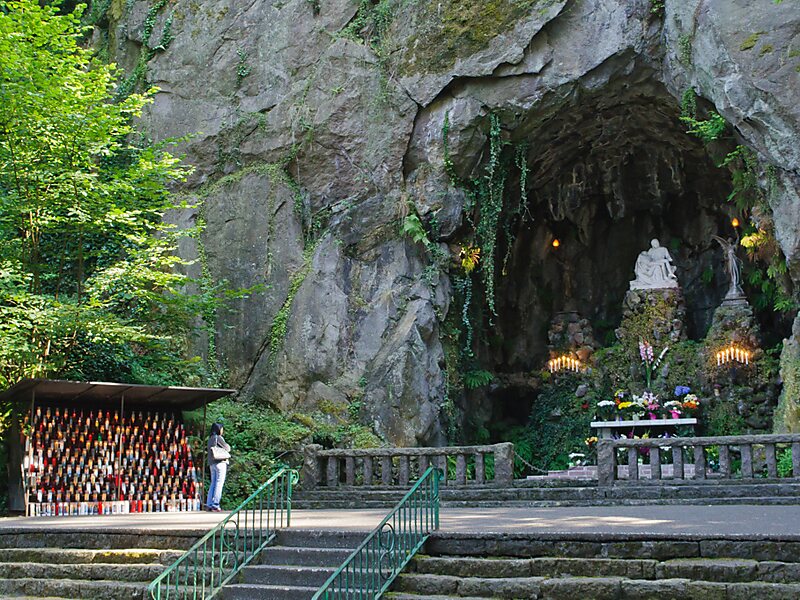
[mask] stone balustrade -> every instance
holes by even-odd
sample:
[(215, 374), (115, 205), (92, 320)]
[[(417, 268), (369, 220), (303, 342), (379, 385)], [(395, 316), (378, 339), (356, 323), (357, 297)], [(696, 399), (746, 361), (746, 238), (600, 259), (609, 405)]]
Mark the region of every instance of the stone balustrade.
[(513, 479), (514, 448), (512, 443), (501, 443), (495, 445), (425, 448), (381, 448), (324, 450), (320, 445), (309, 445), (305, 447), (303, 474), (303, 486), (308, 489), (324, 485), (329, 488), (341, 486), (370, 486), (374, 485), (406, 487), (411, 481), (415, 480), (432, 465), (443, 470), (442, 485), (510, 485)]
[[(609, 486), (621, 481), (640, 481), (641, 477), (640, 459), (649, 464), (649, 480), (666, 480), (664, 465), (671, 465), (671, 476), (668, 480), (712, 481), (716, 479), (742, 478), (746, 480), (758, 478), (778, 479), (778, 453), (791, 449), (791, 477), (800, 479), (800, 434), (779, 434), (774, 435), (749, 435), (714, 437), (686, 437), (638, 439), (602, 439), (598, 441), (598, 478), (600, 486)], [(621, 477), (622, 469), (618, 469), (619, 458), (627, 459), (627, 480)], [(685, 469), (692, 464), (694, 469)]]

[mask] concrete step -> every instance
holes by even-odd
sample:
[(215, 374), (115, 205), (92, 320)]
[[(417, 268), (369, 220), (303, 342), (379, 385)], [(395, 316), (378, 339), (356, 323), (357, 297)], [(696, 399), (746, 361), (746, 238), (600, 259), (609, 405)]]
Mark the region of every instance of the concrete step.
[(51, 548), (0, 548), (0, 563), (21, 562), (27, 562), (49, 564), (103, 564), (107, 565), (130, 564), (154, 564), (169, 565), (182, 555), (183, 551), (177, 550), (140, 549), (118, 550), (94, 550)]
[(397, 592), (388, 592), (381, 597), (390, 600), (420, 600), (424, 599), (429, 600), (454, 600), (456, 597), (459, 600), (493, 600), (490, 598), (466, 597), (461, 597), (441, 595), (420, 595)]
[(742, 559), (722, 558), (675, 559), (664, 561), (632, 559), (598, 559), (543, 557), (531, 559), (514, 559), (417, 556), (409, 566), (409, 571), (420, 574), (430, 574), (463, 577), (496, 578), (541, 577), (620, 577), (631, 579), (659, 580), (664, 579), (689, 579), (699, 581), (726, 582), (734, 583), (741, 582), (800, 583), (800, 564)]
[(402, 574), (394, 581), (393, 590), (405, 594), (419, 595), (427, 598), (440, 596), (453, 598), (482, 597), (518, 599), (524, 598), (558, 600), (573, 600), (580, 598), (599, 600), (629, 600), (647, 598), (661, 598), (673, 600), (754, 600), (796, 600), (800, 595), (800, 584), (752, 583), (728, 583), (697, 581), (686, 579), (640, 580), (617, 577), (554, 577), (489, 578)]
[(94, 598), (105, 600), (142, 600), (145, 596), (148, 583), (134, 583), (109, 580), (91, 581), (64, 579), (38, 579), (27, 578), (23, 579), (0, 579), (0, 597), (16, 597), (25, 596), (39, 598), (48, 597), (71, 598), (79, 598), (83, 599)]
[(300, 584), (304, 586), (321, 586), (330, 576), (334, 572), (335, 567), (284, 566), (264, 565), (253, 565), (245, 568), (240, 578), (241, 583), (265, 586), (296, 586)]
[(342, 564), (352, 551), (348, 548), (289, 547), (284, 546), (267, 546), (257, 560), (262, 565), (280, 565), (335, 568)]
[(645, 536), (634, 534), (528, 534), (456, 533), (434, 532), (423, 547), (424, 555), (440, 557), (448, 556), (486, 558), (528, 558), (551, 557), (556, 558), (654, 560), (661, 562), (677, 559), (737, 559), (800, 564), (800, 542), (790, 539), (746, 539), (736, 536), (729, 538), (678, 536), (673, 538)]
[(90, 528), (79, 530), (77, 524), (75, 529), (69, 528), (46, 530), (36, 530), (7, 528), (0, 531), (0, 548), (60, 548), (93, 550), (102, 549), (118, 549), (122, 550), (135, 549), (185, 550), (193, 545), (195, 541), (207, 533), (208, 529), (172, 531), (168, 533), (131, 529), (116, 531), (109, 528), (101, 531)]
[(61, 579), (84, 580), (104, 580), (111, 579), (116, 581), (135, 582), (150, 582), (163, 572), (165, 566), (158, 564), (52, 564), (28, 562), (16, 562), (12, 563), (0, 563), (0, 572), (5, 579)]
[(282, 529), (277, 534), (274, 546), (310, 548), (355, 549), (365, 538), (370, 531), (349, 531), (327, 530), (295, 529)]
[[(442, 501), (441, 506), (445, 508), (488, 508), (511, 507), (554, 508), (562, 507), (613, 506), (698, 505), (792, 505), (800, 504), (800, 495), (781, 497), (734, 497), (712, 498), (708, 497), (690, 498), (606, 498), (591, 500), (565, 500), (555, 501), (551, 500), (479, 501), (466, 500), (454, 501)], [(340, 500), (308, 501), (293, 502), (293, 508), (305, 510), (389, 509), (396, 504), (388, 501), (362, 501), (350, 499)]]
[(262, 586), (250, 584), (232, 584), (225, 587), (217, 597), (223, 600), (310, 600), (317, 590), (317, 587), (302, 586)]

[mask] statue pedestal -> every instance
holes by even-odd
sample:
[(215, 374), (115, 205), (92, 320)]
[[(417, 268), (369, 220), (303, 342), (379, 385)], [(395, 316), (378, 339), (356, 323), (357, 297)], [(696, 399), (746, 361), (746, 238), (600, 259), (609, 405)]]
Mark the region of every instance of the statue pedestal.
[(680, 341), (686, 339), (684, 322), (686, 311), (685, 302), (680, 288), (668, 288), (664, 289), (644, 289), (627, 291), (623, 305), (623, 315), (620, 327), (616, 332), (618, 339), (627, 346), (637, 348), (639, 340), (645, 340), (653, 344), (663, 345)]

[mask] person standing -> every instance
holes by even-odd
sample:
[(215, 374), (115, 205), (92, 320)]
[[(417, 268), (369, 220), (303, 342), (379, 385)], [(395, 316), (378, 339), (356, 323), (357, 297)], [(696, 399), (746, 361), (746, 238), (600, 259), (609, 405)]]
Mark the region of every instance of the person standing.
[(220, 502), (227, 471), (231, 448), (225, 441), (223, 437), (224, 428), (221, 423), (214, 423), (211, 428), (211, 433), (208, 442), (208, 459), (211, 477), (206, 506), (207, 510), (214, 512), (221, 511)]

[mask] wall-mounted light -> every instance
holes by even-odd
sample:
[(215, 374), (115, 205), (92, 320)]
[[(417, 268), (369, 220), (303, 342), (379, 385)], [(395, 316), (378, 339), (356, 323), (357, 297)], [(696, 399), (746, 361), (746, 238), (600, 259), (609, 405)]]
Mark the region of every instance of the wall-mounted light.
[(578, 372), (582, 369), (582, 365), (580, 361), (567, 355), (562, 355), (548, 361), (548, 370), (552, 373), (565, 370), (574, 372)]
[(731, 362), (737, 362), (742, 364), (749, 365), (749, 361), (751, 354), (751, 352), (735, 345), (732, 342), (731, 345), (721, 350), (716, 353), (717, 366), (721, 366)]

